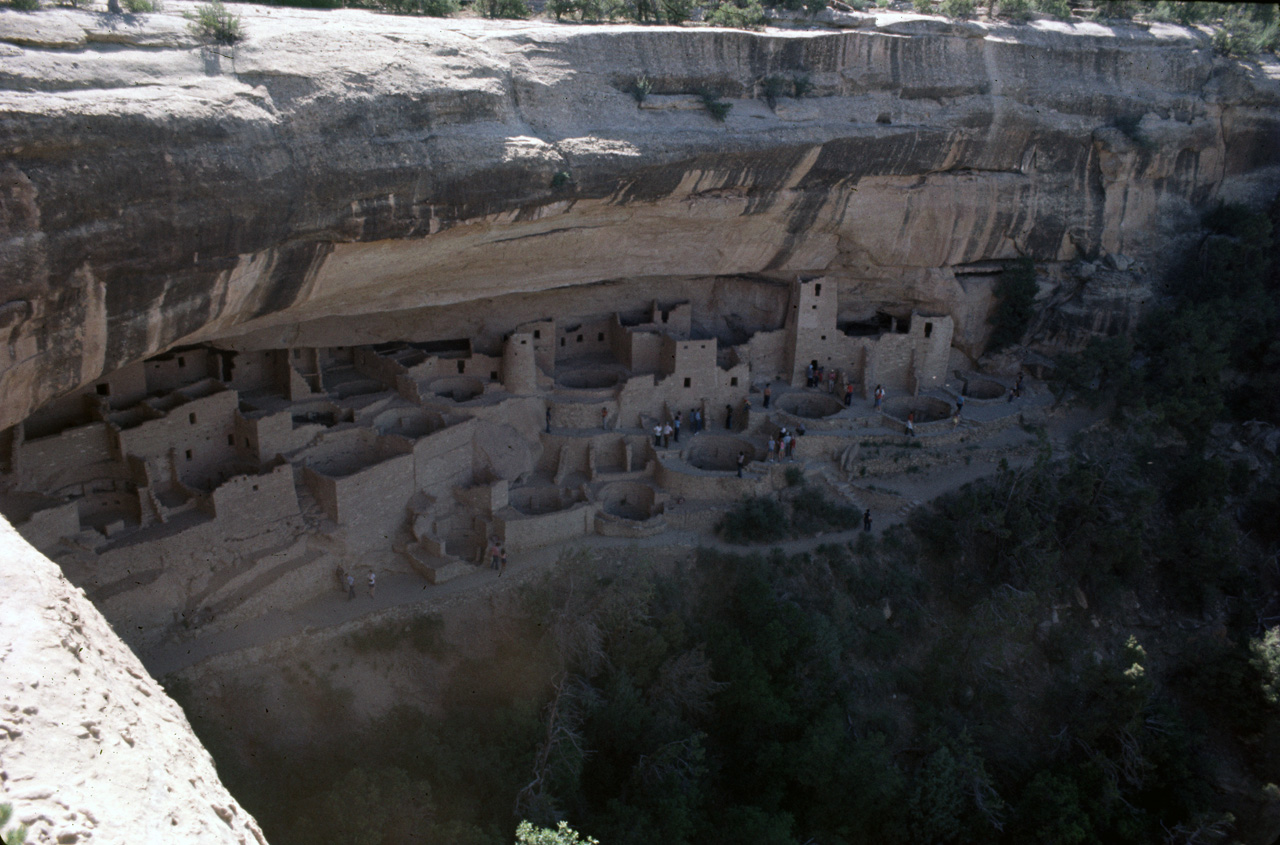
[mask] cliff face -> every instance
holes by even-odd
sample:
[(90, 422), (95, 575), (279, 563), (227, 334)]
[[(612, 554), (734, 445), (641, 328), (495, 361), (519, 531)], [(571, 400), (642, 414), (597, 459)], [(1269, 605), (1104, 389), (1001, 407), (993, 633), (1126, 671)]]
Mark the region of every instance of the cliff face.
[[(249, 38), (235, 48), (198, 48), (174, 2), (168, 14), (116, 17), (76, 11), (0, 12), (0, 329), (1, 429), (78, 384), (179, 343), (211, 340), (242, 347), (367, 342), (401, 336), (419, 310), (622, 278), (649, 284), (743, 274), (827, 273), (871, 304), (904, 303), (951, 312), (962, 348), (980, 348), (985, 304), (974, 264), (1026, 254), (1047, 263), (1125, 253), (1153, 273), (1204, 208), (1220, 200), (1261, 200), (1280, 185), (1280, 71), (1215, 58), (1204, 35), (1175, 27), (1113, 30), (1094, 25), (979, 26), (883, 15), (841, 32), (769, 32), (420, 20), (360, 13), (240, 7)], [(1125, 320), (1142, 293), (1063, 274), (1060, 285), (1077, 306), (1062, 332)], [(808, 77), (809, 96), (764, 102), (765, 79)], [(734, 106), (723, 124), (712, 120), (697, 95), (712, 89)], [(642, 105), (627, 91), (642, 74), (654, 87)], [(501, 309), (478, 318), (502, 330)]]
[(0, 594), (0, 769), (4, 803), (13, 804), (15, 821), (29, 825), (31, 843), (120, 842), (187, 842), (266, 845), (258, 824), (220, 784), (211, 759), (194, 735), (180, 708), (165, 693), (83, 593), (68, 583), (56, 566), (30, 546), (0, 517), (0, 575), (6, 587)]

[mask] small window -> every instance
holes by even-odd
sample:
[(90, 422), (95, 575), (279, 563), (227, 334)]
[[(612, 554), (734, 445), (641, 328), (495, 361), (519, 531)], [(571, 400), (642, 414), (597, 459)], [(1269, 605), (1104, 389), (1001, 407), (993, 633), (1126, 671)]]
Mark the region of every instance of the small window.
[(249, 439), (246, 437), (247, 438), (243, 438), (243, 442), (246, 449), (251, 448)]
[(234, 435), (232, 434), (227, 436), (227, 440), (228, 446), (234, 447)]
[(932, 323), (926, 322), (924, 330), (924, 336), (927, 338), (931, 337), (933, 327)]
[(584, 341), (584, 337), (581, 333), (576, 336), (576, 342), (580, 343)]
[(189, 449), (185, 451), (185, 459), (190, 462), (193, 458), (193, 451)]
[(179, 356), (177, 360), (178, 362), (178, 367), (182, 368), (185, 367), (185, 359), (183, 356)]
[(597, 336), (597, 341), (599, 342), (603, 342), (605, 338), (603, 332), (599, 332)]
[(535, 329), (533, 333), (534, 340), (535, 339), (540, 339), (541, 335), (539, 330)]
[(259, 485), (255, 484), (253, 485), (252, 486), (252, 490), (255, 491), (255, 492), (259, 490)]
[(821, 283), (816, 283), (814, 290), (815, 296), (820, 296), (822, 287)]
[(817, 307), (815, 303), (814, 305), (811, 306), (811, 309), (816, 310)]
[(699, 348), (701, 349), (705, 349), (706, 348), (705, 344), (700, 344)]
[(824, 335), (822, 335), (820, 339), (824, 341), (828, 338)]
[(498, 379), (498, 372), (496, 371), (491, 371), (490, 375), (490, 379), (493, 381), (497, 381)]
[(669, 317), (669, 312), (663, 312), (661, 316), (662, 318), (662, 323), (668, 323)]
[(457, 371), (460, 375), (465, 372), (465, 361), (459, 360), (457, 363)]
[(196, 424), (197, 418), (196, 414), (193, 412), (188, 415), (190, 425), (191, 424)]
[(734, 387), (738, 386), (738, 378), (736, 377), (731, 377), (730, 384), (730, 386)]
[(520, 342), (520, 345), (527, 345), (527, 340), (522, 339)]
[(566, 338), (562, 337), (560, 345), (563, 347), (566, 345)]
[(684, 388), (691, 388), (691, 377), (686, 377), (683, 381)]
[(96, 394), (103, 396), (110, 396), (110, 385), (106, 383), (96, 385)]

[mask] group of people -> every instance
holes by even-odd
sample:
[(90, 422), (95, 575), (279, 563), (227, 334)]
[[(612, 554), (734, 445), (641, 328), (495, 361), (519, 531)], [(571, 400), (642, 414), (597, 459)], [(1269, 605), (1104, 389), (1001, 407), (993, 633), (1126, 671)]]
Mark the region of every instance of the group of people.
[(792, 460), (797, 435), (805, 434), (804, 425), (800, 424), (794, 432), (789, 431), (786, 427), (782, 427), (776, 435), (771, 435), (769, 440), (768, 447), (767, 461), (784, 460)]
[[(813, 360), (806, 368), (806, 386), (810, 388), (817, 388), (822, 389), (825, 385), (826, 393), (834, 394), (840, 373), (835, 368), (825, 368)], [(846, 405), (848, 404), (852, 394), (852, 386), (850, 382), (846, 387)]]
[(499, 543), (496, 538), (491, 539), (488, 551), (491, 561), (491, 568), (501, 576), (507, 567), (507, 552), (504, 546)]
[[(682, 412), (677, 412), (673, 418), (664, 423), (655, 423), (653, 430), (655, 447), (667, 448), (673, 440), (678, 444), (682, 425)], [(697, 430), (696, 426), (699, 412), (695, 410), (690, 416), (695, 422), (695, 434)]]

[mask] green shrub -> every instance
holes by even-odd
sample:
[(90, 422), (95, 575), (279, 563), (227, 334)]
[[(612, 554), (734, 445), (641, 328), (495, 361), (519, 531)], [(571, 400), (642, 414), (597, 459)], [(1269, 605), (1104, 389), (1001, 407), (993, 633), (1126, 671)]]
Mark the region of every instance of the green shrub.
[(347, 638), (347, 645), (358, 654), (394, 651), (406, 645), (423, 654), (440, 655), (444, 649), (442, 637), (444, 622), (438, 615), (418, 615), (407, 622), (389, 621), (376, 624), (350, 634)]
[(788, 466), (785, 471), (784, 475), (787, 485), (791, 487), (803, 486), (805, 482), (804, 473), (803, 469), (799, 466)]
[(1024, 257), (1011, 262), (1000, 276), (995, 288), (996, 305), (988, 320), (993, 327), (988, 346), (988, 351), (998, 351), (1018, 342), (1029, 327), (1035, 312), (1034, 301), (1038, 290), (1035, 278), (1034, 265), (1030, 259)]
[(137, 14), (140, 13), (150, 13), (162, 11), (163, 6), (161, 0), (122, 0), (122, 4), (126, 11)]
[(1095, 17), (1106, 20), (1127, 20), (1132, 18), (1134, 13), (1133, 2), (1129, 0), (1102, 0), (1095, 5)]
[(793, 77), (794, 95), (797, 98), (802, 98), (812, 93), (814, 87), (811, 78), (808, 74), (798, 74)]
[(766, 496), (755, 496), (742, 500), (722, 518), (716, 527), (717, 534), (728, 543), (745, 544), (755, 542), (772, 542), (783, 539), (789, 534), (785, 510), (777, 500)]
[(1031, 11), (1029, 0), (997, 0), (995, 14), (999, 17), (1015, 21), (1025, 21), (1030, 17)]
[[(4, 845), (21, 845), (25, 841), (28, 830), (24, 825), (19, 825), (11, 830), (0, 833)], [(2, 830), (8, 823), (12, 816), (12, 805), (5, 803), (0, 805), (0, 830)]]
[(932, 0), (913, 0), (913, 10), (922, 14), (932, 14), (933, 10), (933, 5)]
[(489, 18), (520, 19), (529, 18), (530, 10), (526, 0), (477, 0), (476, 7), (482, 15)]
[(40, 9), (40, 0), (10, 0), (9, 7), (19, 11), (34, 11)]
[(578, 7), (576, 0), (547, 0), (545, 10), (550, 13), (558, 23), (566, 15), (572, 16), (577, 11)]
[(232, 45), (244, 39), (243, 25), (240, 16), (229, 11), (220, 0), (213, 0), (208, 4), (197, 6), (195, 12), (186, 14), (189, 20), (189, 31), (199, 39), (226, 45)]
[(652, 82), (644, 73), (636, 77), (630, 89), (631, 94), (636, 101), (638, 105), (643, 103), (652, 91)]
[(727, 103), (720, 99), (719, 95), (710, 91), (705, 91), (700, 95), (703, 104), (707, 111), (716, 122), (723, 123), (732, 107), (732, 103)]
[(976, 9), (976, 4), (975, 0), (942, 0), (940, 7), (940, 12), (947, 17), (957, 19), (967, 19), (973, 17)]
[[(767, 19), (762, 6), (757, 0), (747, 0), (741, 7), (735, 2), (723, 2), (707, 15), (706, 20), (709, 25), (719, 27), (752, 29), (762, 27)], [(723, 121), (723, 116), (716, 120)]]
[(695, 0), (661, 0), (662, 13), (666, 23), (673, 25), (679, 25), (691, 19), (698, 6)]
[(447, 17), (455, 13), (459, 10), (459, 4), (458, 0), (421, 0), (421, 10), (422, 14), (432, 17)]
[(779, 97), (783, 96), (793, 87), (790, 80), (781, 75), (775, 74), (765, 78), (762, 84), (762, 89), (767, 105), (772, 109), (776, 107), (776, 102)]
[(1071, 15), (1071, 11), (1069, 3), (1065, 0), (1032, 0), (1032, 4), (1035, 11), (1051, 16), (1060, 20), (1068, 20)]

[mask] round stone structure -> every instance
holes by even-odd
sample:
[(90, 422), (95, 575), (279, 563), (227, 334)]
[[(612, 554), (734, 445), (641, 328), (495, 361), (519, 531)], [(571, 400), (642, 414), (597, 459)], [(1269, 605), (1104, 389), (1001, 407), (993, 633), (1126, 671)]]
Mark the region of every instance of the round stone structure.
[(838, 414), (844, 408), (843, 403), (831, 395), (823, 394), (797, 393), (788, 393), (777, 400), (777, 406), (780, 410), (798, 417), (809, 419), (820, 419)]
[(914, 411), (916, 424), (928, 423), (946, 419), (950, 416), (952, 409), (951, 403), (934, 397), (900, 397), (887, 400), (884, 405), (884, 414), (899, 421), (905, 422), (909, 414)]
[(759, 457), (758, 448), (745, 438), (732, 436), (711, 436), (701, 435), (694, 441), (685, 454), (685, 458), (689, 464), (699, 469), (711, 471), (736, 471), (738, 452), (744, 453), (748, 463)]

